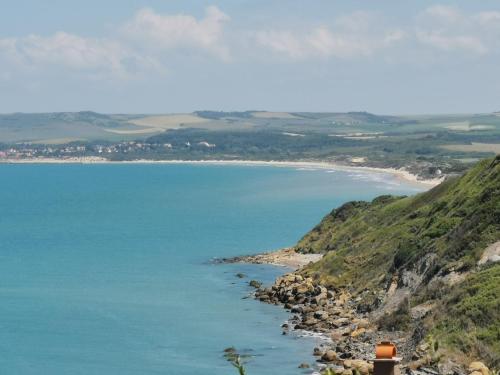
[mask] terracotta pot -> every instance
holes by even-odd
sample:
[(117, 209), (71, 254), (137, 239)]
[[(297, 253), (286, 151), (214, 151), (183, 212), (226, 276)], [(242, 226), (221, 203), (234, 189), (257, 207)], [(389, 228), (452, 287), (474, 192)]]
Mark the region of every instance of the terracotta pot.
[(390, 359), (397, 356), (395, 355), (397, 354), (395, 345), (389, 342), (381, 342), (380, 344), (376, 345), (376, 358), (379, 359)]

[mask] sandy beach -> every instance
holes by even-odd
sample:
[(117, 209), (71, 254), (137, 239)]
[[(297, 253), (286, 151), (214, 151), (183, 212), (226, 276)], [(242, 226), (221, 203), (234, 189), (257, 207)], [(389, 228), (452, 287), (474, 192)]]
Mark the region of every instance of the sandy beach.
[(350, 166), (337, 164), (329, 162), (313, 161), (264, 161), (242, 160), (148, 160), (144, 159), (125, 161), (113, 161), (100, 157), (74, 157), (70, 158), (42, 158), (20, 159), (0, 159), (0, 163), (7, 164), (184, 164), (231, 165), (264, 166), (316, 169), (355, 171), (374, 173), (389, 174), (394, 176), (399, 180), (430, 188), (439, 184), (444, 180), (444, 177), (432, 179), (421, 179), (417, 176), (403, 169), (367, 167), (363, 166)]

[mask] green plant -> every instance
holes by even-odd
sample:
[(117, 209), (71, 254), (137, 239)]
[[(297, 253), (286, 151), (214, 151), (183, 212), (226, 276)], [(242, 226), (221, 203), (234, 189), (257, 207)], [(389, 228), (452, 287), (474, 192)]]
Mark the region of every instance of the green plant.
[(238, 370), (239, 375), (246, 375), (246, 371), (239, 355), (230, 360), (230, 361), (233, 366)]
[(229, 362), (238, 370), (239, 375), (246, 375), (246, 371), (244, 365), (244, 359), (249, 358), (249, 355), (243, 355), (243, 356), (239, 354), (235, 347), (229, 347), (224, 350), (224, 356), (227, 360)]

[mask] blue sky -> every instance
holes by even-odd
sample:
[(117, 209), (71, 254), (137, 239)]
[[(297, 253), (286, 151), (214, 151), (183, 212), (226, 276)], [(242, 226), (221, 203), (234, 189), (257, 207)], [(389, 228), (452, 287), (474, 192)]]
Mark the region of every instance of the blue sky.
[(192, 1), (188, 0), (52, 1), (18, 0), (2, 7), (0, 14), (0, 113), (92, 110), (108, 113), (152, 113), (185, 112), (202, 109), (226, 110), (337, 111), (363, 110), (383, 114), (490, 112), (500, 109), (500, 0), (464, 1), (400, 1), (270, 0)]

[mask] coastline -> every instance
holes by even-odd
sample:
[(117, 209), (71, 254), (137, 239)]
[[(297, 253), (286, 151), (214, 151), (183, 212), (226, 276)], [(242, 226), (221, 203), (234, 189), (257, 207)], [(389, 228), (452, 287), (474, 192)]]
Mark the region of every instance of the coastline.
[[(357, 311), (355, 300), (347, 290), (330, 288), (301, 273), (303, 267), (322, 258), (323, 254), (307, 254), (297, 253), (292, 247), (254, 255), (236, 257), (222, 260), (227, 263), (242, 263), (280, 265), (286, 266), (290, 269), (278, 277), (272, 285), (252, 285), (253, 280), (249, 285), (256, 288), (253, 294), (255, 301), (280, 306), (290, 313), (289, 319), (281, 326), (283, 335), (293, 334), (299, 337), (314, 337), (320, 340), (311, 354), (311, 361), (299, 365), (299, 368), (310, 368), (314, 374), (331, 368), (336, 374), (349, 375), (355, 374), (364, 375), (373, 375), (374, 348), (377, 343), (387, 340), (397, 345), (399, 353), (406, 359), (401, 363), (401, 369), (408, 367), (408, 359), (412, 352), (408, 346), (409, 341), (403, 332), (379, 332), (378, 327), (371, 320), (368, 312)], [(293, 258), (294, 264), (285, 262)], [(316, 255), (315, 260), (308, 255)], [(424, 375), (434, 375), (423, 372)]]
[(221, 260), (222, 263), (237, 263), (260, 264), (267, 264), (277, 266), (286, 267), (291, 270), (296, 271), (309, 264), (320, 260), (323, 256), (323, 254), (304, 254), (298, 253), (292, 248), (284, 248), (278, 250), (246, 256), (241, 256), (230, 258), (226, 258)]
[(330, 162), (314, 161), (266, 161), (244, 160), (152, 160), (142, 159), (126, 161), (111, 161), (107, 159), (99, 157), (74, 157), (65, 159), (57, 158), (42, 158), (20, 159), (4, 159), (0, 160), (0, 164), (181, 164), (204, 165), (227, 165), (260, 166), (286, 167), (349, 171), (358, 171), (372, 173), (388, 174), (397, 178), (398, 180), (429, 188), (439, 185), (445, 177), (432, 179), (421, 179), (416, 175), (402, 169), (344, 165)]

